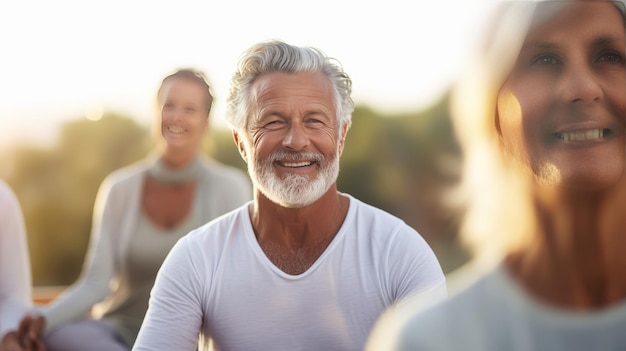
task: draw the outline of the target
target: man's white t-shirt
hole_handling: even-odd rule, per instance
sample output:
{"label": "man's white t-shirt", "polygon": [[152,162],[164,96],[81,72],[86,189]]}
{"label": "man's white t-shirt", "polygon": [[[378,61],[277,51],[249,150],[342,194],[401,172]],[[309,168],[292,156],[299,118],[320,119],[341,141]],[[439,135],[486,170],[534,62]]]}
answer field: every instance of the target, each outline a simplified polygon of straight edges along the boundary
{"label": "man's white t-shirt", "polygon": [[341,228],[325,251],[307,271],[299,275],[289,275],[277,268],[266,256],[258,244],[250,220],[247,204],[193,231],[178,242],[167,257],[159,273],[152,292],[148,311],[133,350],[196,350],[199,338],[201,347],[206,347],[212,338],[215,350],[362,350],[370,330],[384,310],[398,300],[411,294],[439,289],[445,297],[445,278],[433,251],[418,233],[398,218],[347,195],[350,200],[349,211]]}

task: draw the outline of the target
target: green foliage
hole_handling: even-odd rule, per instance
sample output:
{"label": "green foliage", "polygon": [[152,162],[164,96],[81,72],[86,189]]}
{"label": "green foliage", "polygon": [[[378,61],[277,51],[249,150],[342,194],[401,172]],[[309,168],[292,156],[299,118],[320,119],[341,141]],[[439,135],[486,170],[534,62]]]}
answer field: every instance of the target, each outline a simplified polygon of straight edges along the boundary
{"label": "green foliage", "polygon": [[40,149],[24,147],[15,150],[10,167],[12,171],[7,177],[7,181],[14,189],[20,199],[27,227],[33,272],[33,280],[36,285],[64,285],[73,282],[80,272],[90,234],[92,210],[98,188],[104,177],[113,170],[130,163],[145,155],[147,151],[146,145],[147,131],[138,125],[131,119],[112,114],[108,114],[98,121],[82,119],[66,124],[61,130],[58,145],[51,149]]}
{"label": "green foliage", "polygon": [[208,140],[208,145],[205,149],[206,153],[214,159],[225,164],[233,166],[247,172],[247,167],[239,153],[233,139],[232,133],[230,130],[220,129],[212,129],[207,138]]}
{"label": "green foliage", "polygon": [[[20,199],[26,219],[35,285],[64,285],[72,283],[80,273],[91,229],[91,216],[97,190],[104,177],[114,170],[144,157],[151,150],[149,129],[137,125],[132,118],[107,113],[102,119],[95,121],[80,119],[64,125],[55,146],[47,149],[21,145],[0,163],[0,173],[14,189]],[[425,111],[394,116],[384,116],[366,107],[359,106],[353,114],[353,124],[347,136],[338,183],[339,190],[396,215],[415,228],[431,244],[446,271],[454,269],[467,258],[456,242],[456,211],[445,206],[440,197],[458,180],[460,157],[447,114],[447,96],[441,101]],[[246,166],[239,154],[229,130],[213,129],[207,137],[204,149],[207,154],[219,161],[245,170]]]}
{"label": "green foliage", "polygon": [[457,184],[460,175],[461,157],[459,148],[454,137],[448,110],[448,96],[444,96],[440,101],[424,111],[391,116],[382,116],[363,106],[357,108],[353,115],[353,126],[348,133],[338,184],[339,189],[393,214],[401,218],[420,233],[434,249],[445,271],[452,271],[467,260],[467,254],[457,241],[458,223],[458,210],[453,208],[443,200],[443,196]]}

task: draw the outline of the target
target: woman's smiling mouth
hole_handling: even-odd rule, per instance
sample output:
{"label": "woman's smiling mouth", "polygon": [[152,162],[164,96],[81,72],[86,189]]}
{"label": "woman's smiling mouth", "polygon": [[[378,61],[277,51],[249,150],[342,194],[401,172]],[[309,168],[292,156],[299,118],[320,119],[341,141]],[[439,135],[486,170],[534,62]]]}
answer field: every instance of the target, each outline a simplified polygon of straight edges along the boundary
{"label": "woman's smiling mouth", "polygon": [[570,142],[584,141],[599,140],[603,138],[610,133],[609,129],[594,128],[596,129],[580,130],[569,132],[558,132],[554,134],[558,138],[563,141]]}
{"label": "woman's smiling mouth", "polygon": [[185,128],[177,126],[169,126],[167,131],[173,134],[181,134],[185,132],[186,130]]}

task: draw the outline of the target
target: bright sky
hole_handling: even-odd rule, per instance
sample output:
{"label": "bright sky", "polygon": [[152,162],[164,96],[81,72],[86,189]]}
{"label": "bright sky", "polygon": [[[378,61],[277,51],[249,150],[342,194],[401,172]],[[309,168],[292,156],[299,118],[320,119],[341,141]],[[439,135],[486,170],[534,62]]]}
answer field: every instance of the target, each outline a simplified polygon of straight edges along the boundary
{"label": "bright sky", "polygon": [[241,52],[255,42],[275,38],[299,45],[316,46],[340,61],[353,80],[353,96],[357,104],[366,104],[381,112],[390,113],[410,111],[423,107],[441,94],[463,63],[462,56],[478,22],[484,0],[445,1],[379,0],[224,0],[220,1],[200,0],[54,0],[0,1],[0,145],[5,145],[13,140],[51,142],[60,123],[105,110],[129,115],[148,127],[152,117],[154,96],[161,78],[176,68],[192,66],[206,72],[213,85],[216,101],[212,115],[218,126],[224,126],[222,117],[229,81]]}

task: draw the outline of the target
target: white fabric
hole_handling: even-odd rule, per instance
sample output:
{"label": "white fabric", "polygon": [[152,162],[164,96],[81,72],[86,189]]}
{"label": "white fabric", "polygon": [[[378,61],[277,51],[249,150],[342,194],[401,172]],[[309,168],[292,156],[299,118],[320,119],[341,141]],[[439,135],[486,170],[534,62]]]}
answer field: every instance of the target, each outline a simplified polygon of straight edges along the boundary
{"label": "white fabric", "polygon": [[[104,180],[97,195],[92,226],[92,234],[88,253],[81,278],[55,301],[39,310],[46,318],[46,332],[60,324],[85,317],[97,303],[103,303],[95,308],[98,317],[123,302],[128,296],[127,292],[119,287],[124,275],[128,274],[127,259],[127,252],[131,236],[137,228],[141,207],[140,203],[143,180],[154,161],[152,156],[137,163],[114,172]],[[220,164],[203,158],[201,176],[198,183],[197,193],[199,210],[203,219],[200,225],[249,201],[252,195],[251,184],[244,172]]]}
{"label": "white fabric", "polygon": [[31,274],[24,220],[19,203],[15,195],[5,182],[0,179],[0,341],[8,331],[17,329],[20,319],[31,307]]}
{"label": "white fabric", "polygon": [[[409,313],[413,316],[391,328],[387,334],[377,332],[386,326],[377,325],[375,334],[380,339],[366,350],[384,351],[389,350],[415,350],[438,351],[460,350],[475,351],[553,351],[626,350],[626,300],[611,308],[590,312],[577,312],[553,307],[542,303],[525,292],[512,277],[504,266],[500,266],[475,281],[467,287],[444,302],[420,311],[398,311],[399,315]],[[394,319],[387,319],[384,323],[391,324]]]}
{"label": "white fabric", "polygon": [[393,303],[414,292],[438,289],[445,296],[445,277],[432,250],[418,233],[396,217],[349,197],[350,205],[346,219],[333,240],[317,261],[305,273],[295,276],[284,273],[271,263],[257,243],[249,217],[248,206],[244,206],[192,232],[177,243],[162,266],[153,289],[148,311],[133,350],[196,350],[199,334],[201,348],[206,348],[211,337],[216,350],[238,351],[261,350],[362,350],[368,333],[380,314]]}

